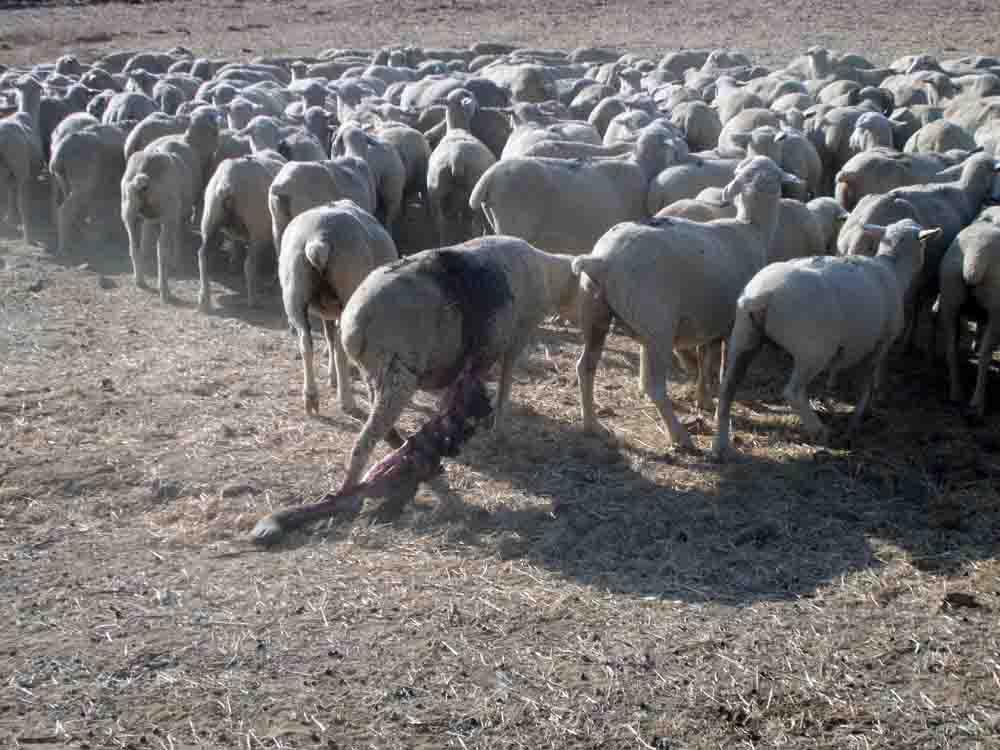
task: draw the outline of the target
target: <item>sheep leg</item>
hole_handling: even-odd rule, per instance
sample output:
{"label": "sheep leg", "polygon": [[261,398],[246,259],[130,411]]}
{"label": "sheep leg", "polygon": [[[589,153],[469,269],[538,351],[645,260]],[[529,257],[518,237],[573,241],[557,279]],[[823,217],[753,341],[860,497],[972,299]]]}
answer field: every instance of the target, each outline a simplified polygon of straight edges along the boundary
{"label": "sheep leg", "polygon": [[319,410],[319,404],[318,389],[315,381],[314,366],[314,352],[311,328],[308,317],[308,311],[304,311],[301,319],[292,323],[297,328],[299,348],[303,365],[303,401],[306,414],[316,415]]}
{"label": "sheep leg", "polygon": [[599,300],[585,300],[580,309],[580,325],[584,335],[584,346],[576,366],[579,386],[583,426],[584,431],[591,434],[607,434],[607,430],[601,426],[594,415],[593,389],[595,377],[611,322],[610,310]]}
{"label": "sheep leg", "polygon": [[512,345],[500,359],[500,373],[498,383],[494,411],[493,432],[499,434],[503,434],[504,430],[503,420],[509,401],[512,379],[513,367],[525,346],[527,342],[519,341]]}
{"label": "sheep leg", "polygon": [[[328,494],[319,502],[279,511],[257,523],[253,531],[254,542],[271,543],[278,541],[285,531],[300,527],[313,521],[343,513],[355,515],[360,511],[365,497],[384,497],[383,511],[390,510],[397,513],[414,495],[420,483],[432,479],[441,473],[441,458],[456,455],[460,447],[472,434],[477,426],[491,414],[490,400],[481,377],[486,368],[484,362],[471,358],[451,386],[442,402],[444,410],[428,422],[406,443],[370,469],[359,484],[345,483],[339,492]],[[393,377],[395,359],[386,370],[386,377]],[[411,395],[416,386],[416,376],[411,374],[413,385]],[[391,385],[400,385],[397,378]]]}
{"label": "sheep leg", "polygon": [[324,330],[328,351],[328,365],[330,386],[336,386],[338,403],[339,408],[346,414],[351,414],[356,411],[351,382],[350,363],[339,336],[339,330],[336,320],[324,319]]}
{"label": "sheep leg", "polygon": [[259,264],[262,257],[270,245],[270,240],[263,242],[250,242],[247,247],[243,265],[246,289],[246,305],[251,308],[256,307],[258,303],[257,296],[257,278],[259,274]]}
{"label": "sheep leg", "polygon": [[[389,446],[394,449],[400,448],[405,442],[403,435],[395,426],[389,431],[384,439]],[[369,405],[374,404],[375,400],[374,389],[370,379],[365,382],[368,395],[368,401]],[[361,416],[362,421],[366,420],[367,416]]]}
{"label": "sheep leg", "polygon": [[157,225],[157,267],[159,295],[162,302],[168,304],[171,300],[171,295],[169,289],[169,265],[176,252],[180,241],[180,233],[179,229],[172,220],[163,220]]}
{"label": "sheep leg", "polygon": [[789,381],[784,390],[783,394],[799,415],[804,430],[820,442],[826,442],[829,437],[829,432],[810,405],[807,390],[809,384],[822,369],[822,365],[817,366],[812,363],[801,363],[797,361]]}
{"label": "sheep leg", "polygon": [[84,206],[82,197],[79,193],[74,191],[64,196],[62,201],[55,210],[58,236],[57,243],[57,252],[60,256],[67,252],[67,245],[71,240],[75,229],[80,226]]}
{"label": "sheep leg", "polygon": [[128,237],[130,255],[132,260],[134,280],[137,288],[146,290],[147,286],[144,277],[144,252],[147,246],[146,236],[148,231],[146,227],[150,222],[144,220],[138,213],[125,210],[122,215]]}
{"label": "sheep leg", "polygon": [[729,447],[729,435],[731,424],[731,408],[737,387],[742,381],[750,364],[761,348],[765,337],[747,316],[740,315],[735,323],[730,344],[726,348],[726,355],[728,359],[723,366],[723,381],[720,387],[716,417],[717,431],[713,443],[713,454],[719,461],[724,459]]}
{"label": "sheep leg", "polygon": [[208,272],[208,259],[210,251],[213,255],[218,252],[221,246],[222,234],[220,230],[213,230],[203,237],[198,250],[199,283],[199,308],[201,312],[208,313],[211,309],[210,282]]}
{"label": "sheep leg", "polygon": [[941,302],[938,313],[938,326],[941,330],[939,334],[944,344],[945,356],[949,377],[949,397],[952,402],[961,402],[962,394],[961,379],[959,365],[958,349],[960,310],[967,297],[966,288],[962,285],[959,289],[950,290],[956,294],[949,294],[946,299],[944,294],[940,297]]}
{"label": "sheep leg", "polygon": [[670,351],[662,352],[654,345],[648,347],[650,360],[649,367],[650,378],[646,391],[646,395],[656,406],[667,428],[673,444],[681,450],[690,451],[696,450],[693,442],[688,432],[678,419],[674,411],[673,405],[667,393],[666,384],[670,366]]}
{"label": "sheep leg", "polygon": [[30,193],[31,184],[30,180],[24,180],[18,187],[17,197],[18,201],[18,209],[20,216],[23,240],[25,244],[31,244],[34,240],[33,224],[30,217],[31,198]]}
{"label": "sheep leg", "polygon": [[992,353],[1000,340],[1000,328],[996,324],[996,316],[991,313],[984,332],[980,338],[978,355],[977,378],[975,389],[970,405],[980,417],[984,416],[986,403],[986,391],[990,367],[992,360]]}
{"label": "sheep leg", "polygon": [[882,369],[882,362],[888,355],[888,346],[879,346],[861,365],[865,373],[862,383],[859,398],[848,424],[848,433],[852,435],[859,431],[866,413],[870,405],[874,393],[877,374]]}
{"label": "sheep leg", "polygon": [[398,357],[393,356],[383,370],[374,376],[374,398],[368,418],[351,451],[343,488],[348,489],[356,485],[376,443],[384,438],[397,421],[403,410],[410,402],[417,389],[417,377],[415,372],[405,367]]}

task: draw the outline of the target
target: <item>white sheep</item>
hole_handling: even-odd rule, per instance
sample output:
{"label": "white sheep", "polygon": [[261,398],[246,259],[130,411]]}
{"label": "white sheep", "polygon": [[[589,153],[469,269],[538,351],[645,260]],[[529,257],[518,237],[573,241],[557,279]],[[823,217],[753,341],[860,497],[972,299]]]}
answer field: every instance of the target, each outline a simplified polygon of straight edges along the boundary
{"label": "white sheep", "polygon": [[394,146],[369,133],[364,132],[356,123],[344,123],[333,140],[331,152],[334,156],[344,155],[366,161],[371,169],[376,197],[376,209],[374,214],[385,226],[391,230],[401,213],[407,178],[406,167],[399,153]]}
{"label": "white sheep", "polygon": [[[593,392],[594,377],[612,318],[619,320],[641,343],[640,379],[645,393],[656,406],[675,446],[693,450],[692,438],[676,417],[666,391],[672,349],[692,349],[714,343],[728,335],[735,312],[736,300],[745,283],[765,264],[778,221],[782,182],[797,183],[799,178],[784,172],[770,158],[757,156],[743,162],[722,194],[725,201],[734,200],[738,208],[737,218],[700,223],[667,217],[644,223],[622,222],[602,236],[590,254],[579,257],[573,263],[573,272],[580,276],[580,326],[584,333],[584,348],[577,365],[584,430],[592,433],[602,430],[594,415]],[[699,369],[699,391],[707,386],[703,362]],[[698,401],[708,401],[702,393]]]}
{"label": "white sheep", "polygon": [[361,369],[373,395],[371,412],[351,451],[343,487],[355,486],[377,441],[385,437],[418,389],[437,390],[447,387],[467,367],[481,377],[495,361],[500,361],[500,377],[497,390],[494,430],[501,430],[510,390],[513,365],[543,318],[556,312],[571,319],[575,318],[577,285],[570,268],[572,257],[546,254],[516,237],[490,235],[455,246],[421,252],[373,271],[354,292],[341,314],[341,340],[348,356]]}
{"label": "white sheep", "polygon": [[807,431],[825,443],[829,432],[809,405],[808,386],[822,370],[829,369],[832,374],[861,364],[865,369],[865,382],[851,421],[851,430],[858,428],[874,391],[882,385],[887,354],[904,329],[904,296],[921,271],[924,260],[924,244],[941,229],[926,229],[907,219],[887,226],[868,225],[865,230],[881,240],[876,257],[817,257],[767,265],[750,280],[738,299],[736,316],[729,342],[717,413],[717,429],[712,453],[721,460],[728,452],[731,404],[735,391],[754,355],[766,340],[776,344],[794,357],[794,368],[784,392]]}
{"label": "white sheep", "polygon": [[447,132],[431,153],[427,174],[427,207],[437,229],[439,243],[443,245],[457,242],[482,233],[482,215],[469,207],[470,196],[481,177],[497,161],[491,151],[469,131],[470,123],[477,107],[475,99],[467,90],[457,89],[449,93],[446,102]]}
{"label": "white sheep", "polygon": [[569,160],[542,158],[502,159],[485,172],[476,185],[469,202],[471,209],[483,211],[494,232],[520,237],[547,251],[585,253],[605,231],[618,222],[640,219],[647,215],[647,196],[651,180],[668,164],[673,162],[679,149],[687,152],[686,144],[677,142],[668,131],[655,124],[642,132],[632,157],[619,159]]}
{"label": "white sheep", "polygon": [[198,252],[198,259],[200,283],[199,306],[204,313],[211,309],[210,286],[208,276],[208,255],[220,247],[223,234],[247,244],[244,266],[247,305],[252,308],[256,303],[257,278],[261,262],[269,255],[274,256],[272,225],[268,204],[268,192],[272,181],[286,163],[285,159],[274,152],[262,151],[250,156],[224,160],[217,167],[204,192],[204,205],[201,222],[201,242]]}
{"label": "white sheep", "polygon": [[[275,246],[281,247],[281,236],[285,227],[298,213],[323,203],[346,198],[352,200],[364,210],[373,213],[376,205],[373,176],[366,161],[352,157],[340,157],[318,162],[290,162],[283,167],[270,186],[268,200]],[[349,140],[358,136],[352,133],[347,136]]]}
{"label": "white sheep", "polygon": [[306,413],[318,413],[319,399],[314,375],[313,347],[309,317],[310,313],[322,319],[328,348],[330,385],[337,385],[338,405],[346,413],[354,413],[354,404],[350,381],[350,370],[337,329],[337,323],[353,292],[374,268],[399,258],[393,239],[374,217],[349,200],[340,200],[299,213],[290,223],[283,234],[278,266],[285,312],[290,324],[297,334],[304,373],[303,397]]}
{"label": "white sheep", "polygon": [[19,108],[16,113],[0,120],[0,184],[6,186],[9,198],[8,217],[12,221],[15,215],[19,216],[24,242],[29,243],[35,240],[35,229],[30,210],[31,185],[41,171],[44,165],[41,141],[37,128],[41,91],[41,85],[31,76],[21,76],[14,83]]}
{"label": "white sheep", "polygon": [[[977,322],[977,329],[979,333],[978,370],[975,389],[969,405],[979,416],[985,415],[987,382],[994,349],[1000,344],[1000,207],[992,207],[984,210],[975,221],[959,233],[941,260],[940,269],[940,290],[938,318],[944,344],[950,380],[950,399],[957,402],[961,400],[962,394],[958,360],[958,327],[963,310],[970,305],[980,316]],[[994,200],[1000,200],[1000,188],[994,194]]]}

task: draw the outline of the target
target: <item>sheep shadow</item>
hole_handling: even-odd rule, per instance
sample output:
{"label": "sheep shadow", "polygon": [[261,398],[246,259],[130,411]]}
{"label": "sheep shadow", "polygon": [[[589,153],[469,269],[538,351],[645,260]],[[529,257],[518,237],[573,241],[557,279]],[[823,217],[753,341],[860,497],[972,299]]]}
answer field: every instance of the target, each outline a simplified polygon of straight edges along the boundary
{"label": "sheep shadow", "polygon": [[[927,430],[926,419],[941,411],[926,385],[910,383],[905,359],[892,370],[893,395],[884,406],[887,414],[923,400],[923,418],[907,413],[902,424],[883,417],[870,420],[849,451],[819,448],[810,455],[744,455],[741,460],[719,465],[707,456],[618,447],[583,434],[570,420],[554,419],[517,403],[512,403],[507,436],[476,435],[457,459],[447,478],[430,484],[418,497],[417,511],[398,520],[420,534],[446,534],[457,542],[490,550],[504,560],[525,560],[583,584],[618,593],[701,602],[722,602],[739,605],[812,596],[817,588],[851,573],[883,567],[887,544],[901,549],[912,565],[932,574],[953,575],[968,563],[1000,554],[1000,501],[995,490],[977,493],[969,487],[997,487],[1000,476],[1000,439],[996,438],[997,420],[977,431],[955,422],[939,430]],[[848,416],[834,415],[835,428]],[[796,432],[796,425],[772,428]]]}

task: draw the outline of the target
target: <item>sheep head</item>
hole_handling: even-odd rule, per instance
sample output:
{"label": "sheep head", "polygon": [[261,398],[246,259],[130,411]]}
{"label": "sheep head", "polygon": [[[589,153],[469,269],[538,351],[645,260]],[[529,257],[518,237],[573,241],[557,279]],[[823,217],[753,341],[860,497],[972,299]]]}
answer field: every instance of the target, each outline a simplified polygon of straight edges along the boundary
{"label": "sheep head", "polygon": [[729,205],[746,195],[752,193],[780,194],[782,186],[801,186],[802,182],[799,178],[783,170],[780,166],[767,156],[753,156],[746,159],[737,167],[733,180],[724,187],[721,196],[722,205]]}

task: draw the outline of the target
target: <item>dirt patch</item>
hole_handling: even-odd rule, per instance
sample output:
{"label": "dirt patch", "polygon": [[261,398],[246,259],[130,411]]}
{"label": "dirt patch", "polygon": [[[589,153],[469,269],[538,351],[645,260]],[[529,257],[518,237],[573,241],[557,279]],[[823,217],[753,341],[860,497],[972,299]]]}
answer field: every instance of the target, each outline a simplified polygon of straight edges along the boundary
{"label": "dirt patch", "polygon": [[[1000,743],[996,630],[1000,525],[998,416],[976,424],[943,402],[944,375],[917,360],[896,364],[890,398],[876,408],[855,445],[823,449],[805,442],[780,394],[787,363],[774,352],[757,361],[735,409],[734,434],[746,461],[725,465],[665,451],[666,437],[637,384],[637,352],[631,341],[612,335],[597,380],[598,413],[618,438],[610,445],[580,434],[575,376],[580,335],[569,327],[546,325],[515,375],[507,439],[479,435],[397,523],[319,527],[270,552],[248,546],[245,533],[261,514],[336,486],[358,423],[334,410],[330,387],[321,389],[321,417],[308,420],[302,413],[300,362],[273,289],[259,312],[242,307],[240,276],[222,276],[221,308],[209,317],[196,312],[196,280],[182,274],[174,307],[132,286],[124,247],[104,246],[59,262],[9,239],[0,245],[0,612],[0,744],[75,747],[629,747],[991,747]],[[861,19],[854,3],[682,4],[562,2],[548,4],[255,2],[64,6],[5,11],[5,64],[47,61],[67,49],[95,55],[110,45],[72,41],[98,32],[137,46],[183,45],[213,54],[298,52],[392,41],[459,45],[486,38],[549,46],[614,45],[641,51],[710,44],[742,45],[773,61],[817,42],[857,50],[881,61],[920,49],[947,55],[998,52],[989,30],[1000,26],[996,8],[900,3]],[[693,385],[681,375],[670,390],[691,418]],[[401,424],[413,432],[434,402],[421,396]],[[841,392],[826,417],[843,426],[849,406]],[[708,448],[712,430],[694,430],[698,447]]]}

